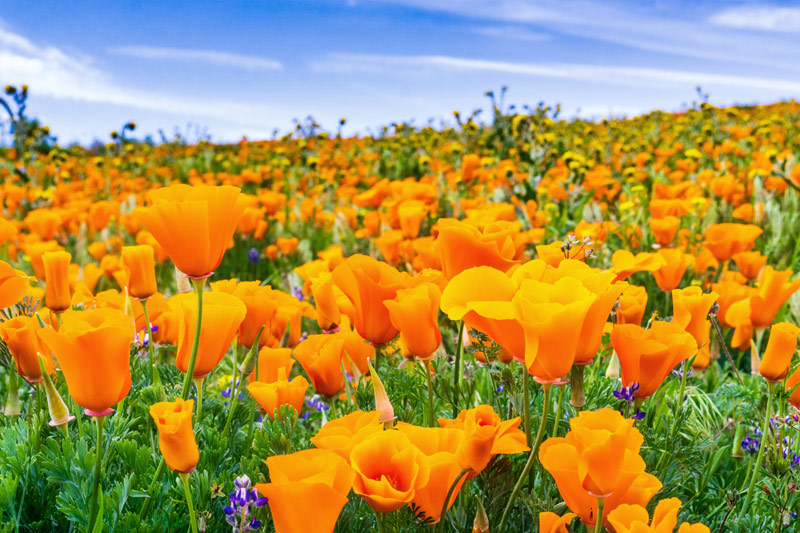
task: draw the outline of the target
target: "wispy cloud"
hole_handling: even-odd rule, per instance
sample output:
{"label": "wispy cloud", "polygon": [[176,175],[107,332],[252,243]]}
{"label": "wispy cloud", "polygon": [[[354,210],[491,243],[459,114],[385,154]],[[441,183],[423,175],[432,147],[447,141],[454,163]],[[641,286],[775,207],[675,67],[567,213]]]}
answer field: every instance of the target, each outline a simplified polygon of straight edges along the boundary
{"label": "wispy cloud", "polygon": [[580,64],[565,64],[525,63],[476,59],[437,55],[391,55],[332,53],[324,59],[312,63],[311,67],[315,72],[353,73],[357,72],[406,75],[421,74],[437,74],[444,70],[459,72],[488,72],[539,77],[578,80],[620,85],[661,86],[668,85],[683,86],[706,85],[714,87],[738,87],[775,90],[800,95],[800,81],[669,69],[615,66],[603,66]]}
{"label": "wispy cloud", "polygon": [[445,12],[453,15],[484,21],[498,21],[529,26],[532,30],[543,28],[563,34],[641,49],[699,59],[710,59],[798,70],[795,51],[800,44],[799,36],[791,33],[777,34],[745,34],[711,24],[701,4],[691,7],[694,11],[690,13],[685,9],[680,19],[675,14],[658,11],[649,3],[623,4],[615,1],[569,0],[461,0],[457,2],[450,0],[372,0],[376,2],[397,4],[426,11]]}
{"label": "wispy cloud", "polygon": [[278,60],[256,56],[209,50],[196,50],[138,45],[136,46],[128,46],[112,47],[107,50],[110,54],[153,60],[170,60],[186,62],[197,62],[244,69],[249,70],[280,70],[284,67]]}
{"label": "wispy cloud", "polygon": [[211,101],[180,95],[133,89],[114,79],[103,71],[94,58],[65,53],[57,47],[35,44],[25,37],[5,28],[0,20],[0,86],[8,83],[19,84],[28,83],[38,96],[81,102],[111,104],[195,119],[217,119],[226,123],[247,126],[262,126],[267,118],[279,116],[283,120],[289,121],[277,108],[257,104],[221,100]]}
{"label": "wispy cloud", "polygon": [[709,22],[716,25],[733,28],[759,30],[774,32],[800,32],[800,8],[794,7],[754,6],[738,6],[721,11],[709,17]]}
{"label": "wispy cloud", "polygon": [[473,33],[497,39],[506,39],[533,42],[538,42],[547,40],[551,37],[547,34],[542,32],[535,32],[524,27],[507,25],[505,26],[496,26],[476,27],[472,29]]}

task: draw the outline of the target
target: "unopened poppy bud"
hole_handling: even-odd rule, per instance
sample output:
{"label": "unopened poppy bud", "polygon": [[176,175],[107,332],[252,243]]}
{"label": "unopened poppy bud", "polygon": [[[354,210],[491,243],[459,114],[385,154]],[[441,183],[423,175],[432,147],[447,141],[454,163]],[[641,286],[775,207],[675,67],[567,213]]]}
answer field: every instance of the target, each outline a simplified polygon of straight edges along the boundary
{"label": "unopened poppy bud", "polygon": [[[40,368],[43,378],[43,385],[45,389],[50,417],[49,425],[53,427],[63,426],[76,418],[70,414],[68,408],[56,388],[45,366],[43,357],[40,352],[37,356]],[[67,428],[64,428],[65,433]]]}
{"label": "unopened poppy bud", "polygon": [[477,509],[475,517],[473,523],[473,533],[489,533],[489,521],[488,516],[482,503],[476,494],[475,497],[477,504]]}
{"label": "unopened poppy bud", "polygon": [[389,429],[393,426],[393,422],[396,418],[394,414],[394,410],[390,400],[383,384],[373,366],[371,361],[368,359],[368,365],[370,372],[370,380],[373,386],[376,410],[380,412],[379,422],[384,423],[385,428]]}
{"label": "unopened poppy bud", "polygon": [[122,260],[129,277],[129,284],[128,288],[131,296],[140,300],[148,299],[157,292],[157,286],[155,272],[155,267],[154,248],[148,245],[139,245],[135,246],[127,246],[122,248]]}
{"label": "unopened poppy bud", "polygon": [[64,251],[56,251],[52,252],[47,252],[42,255],[42,260],[45,272],[46,289],[45,302],[47,308],[57,313],[63,312],[71,307],[71,299],[69,283],[69,275],[68,271],[71,258],[71,254]]}
{"label": "unopened poppy bud", "polygon": [[245,359],[242,363],[239,368],[243,378],[248,377],[254,370],[258,362],[259,342],[261,335],[263,334],[264,326],[262,326],[257,335],[256,338]]}

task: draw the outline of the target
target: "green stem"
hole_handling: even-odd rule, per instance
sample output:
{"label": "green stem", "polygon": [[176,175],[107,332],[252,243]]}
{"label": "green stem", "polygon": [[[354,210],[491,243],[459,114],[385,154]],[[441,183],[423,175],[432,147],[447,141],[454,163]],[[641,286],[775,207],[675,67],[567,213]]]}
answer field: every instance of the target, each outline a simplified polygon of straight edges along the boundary
{"label": "green stem", "polygon": [[562,384],[559,388],[559,393],[556,410],[555,419],[553,424],[552,437],[557,437],[560,422],[560,418],[562,410],[563,397],[565,392],[566,386]]}
{"label": "green stem", "polygon": [[586,403],[584,381],[584,374],[586,365],[573,364],[570,375],[570,390],[571,394],[570,403],[579,413]]}
{"label": "green stem", "polygon": [[468,474],[468,470],[462,470],[459,475],[451,485],[448,491],[441,510],[439,521],[441,529],[444,529],[444,521],[448,508],[448,502],[450,501],[455,490],[458,485],[463,477]]}
{"label": "green stem", "polygon": [[4,410],[4,414],[8,417],[21,415],[18,387],[18,376],[16,368],[12,364],[9,368],[9,387],[8,394]]}
{"label": "green stem", "polygon": [[148,339],[148,347],[151,366],[150,369],[150,378],[151,384],[161,391],[162,397],[165,399],[163,388],[158,370],[156,364],[155,344],[153,339],[152,330],[152,324],[149,317],[149,313],[147,305],[147,300],[142,300],[141,303],[143,307],[147,327]]}
{"label": "green stem", "polygon": [[197,533],[198,532],[196,515],[194,510],[190,487],[189,484],[189,473],[181,473],[180,478],[182,482],[189,512],[190,525],[193,533]]}
{"label": "green stem", "polygon": [[194,378],[193,382],[194,381],[197,393],[197,415],[195,421],[196,423],[200,423],[202,416],[203,389],[204,377]]}
{"label": "green stem", "polygon": [[338,416],[335,403],[335,396],[333,396],[329,398],[329,399],[331,415],[331,420],[339,418],[338,417]]}
{"label": "green stem", "polygon": [[523,365],[523,397],[522,401],[523,405],[523,427],[526,437],[526,442],[529,448],[531,447],[532,441],[530,418],[530,387],[529,383],[530,377],[528,370]]}
{"label": "green stem", "polygon": [[233,351],[233,375],[231,389],[231,402],[227,419],[223,431],[223,438],[225,437],[230,429],[234,412],[237,404],[238,396],[237,378],[238,376],[238,345],[234,342]]}
{"label": "green stem", "polygon": [[142,518],[146,517],[151,503],[155,497],[155,493],[156,487],[160,482],[166,464],[163,456],[162,456],[148,491],[148,498],[144,502],[138,516],[141,522]]}
{"label": "green stem", "polygon": [[96,458],[94,469],[94,474],[90,505],[89,524],[88,531],[93,531],[98,512],[99,500],[102,495],[100,487],[101,471],[103,455],[103,429],[106,416],[96,416],[95,418],[97,429]]}
{"label": "green stem", "polygon": [[530,451],[529,457],[510,495],[499,525],[497,531],[504,531],[504,527],[510,515],[514,503],[519,494],[526,479],[532,468],[537,456],[539,447],[543,439],[545,431],[547,416],[549,408],[550,384],[544,384],[544,394],[542,412],[535,444]]}
{"label": "green stem", "polygon": [[752,474],[744,503],[739,515],[740,522],[746,515],[754,494],[754,490],[759,471],[763,461],[765,450],[767,446],[767,442],[769,427],[769,423],[772,413],[772,402],[775,383],[771,382],[767,382],[768,390],[765,418],[762,427],[761,443]]}
{"label": "green stem", "polygon": [[377,511],[375,511],[377,529],[378,533],[384,533],[385,529],[384,522],[384,514]]}
{"label": "green stem", "polygon": [[423,364],[425,369],[427,381],[428,403],[428,427],[434,427],[435,423],[434,413],[433,394],[433,389],[431,371],[431,365],[429,360],[423,361]]}
{"label": "green stem", "polygon": [[672,434],[672,438],[675,439],[680,426],[680,419],[682,414],[684,401],[685,387],[689,366],[690,368],[689,360],[683,360],[683,370],[679,390],[679,394],[676,403],[676,407],[675,419],[673,423]]}
{"label": "green stem", "polygon": [[183,385],[181,396],[182,399],[186,400],[190,392],[199,346],[200,336],[202,324],[203,306],[203,294],[207,278],[200,279],[191,279],[197,296],[197,312],[195,332],[189,363]]}
{"label": "green stem", "polygon": [[603,515],[603,511],[605,502],[605,498],[596,498],[598,510],[597,520],[594,529],[594,533],[599,533],[602,531]]}
{"label": "green stem", "polygon": [[463,354],[463,337],[465,326],[462,320],[459,325],[456,350],[454,362],[453,388],[454,400],[454,414],[459,413],[460,387],[459,389],[462,372],[461,369]]}

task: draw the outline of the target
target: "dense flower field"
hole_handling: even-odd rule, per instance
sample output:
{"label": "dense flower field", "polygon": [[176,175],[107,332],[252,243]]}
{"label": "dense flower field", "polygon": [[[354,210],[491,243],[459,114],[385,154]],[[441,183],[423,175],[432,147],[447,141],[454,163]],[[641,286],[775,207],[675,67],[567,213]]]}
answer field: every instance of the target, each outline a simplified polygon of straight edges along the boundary
{"label": "dense flower field", "polygon": [[716,108],[706,104],[679,114],[656,112],[630,120],[564,121],[546,106],[515,114],[496,106],[489,125],[455,113],[456,127],[438,130],[397,124],[374,137],[344,138],[305,126],[283,139],[224,145],[138,142],[129,123],[106,147],[60,149],[38,125],[18,129],[14,147],[0,149],[0,309],[0,393],[6,402],[0,430],[0,531],[269,531],[288,532],[501,531],[667,533],[794,531],[800,505],[795,484],[800,464],[798,339],[800,227],[800,104],[782,103],[759,107]]}

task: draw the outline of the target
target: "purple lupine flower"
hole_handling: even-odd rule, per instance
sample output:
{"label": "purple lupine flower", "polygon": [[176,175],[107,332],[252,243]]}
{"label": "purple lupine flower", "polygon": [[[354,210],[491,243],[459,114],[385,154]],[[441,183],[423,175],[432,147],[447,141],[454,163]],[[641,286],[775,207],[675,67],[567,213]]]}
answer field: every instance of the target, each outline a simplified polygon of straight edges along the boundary
{"label": "purple lupine flower", "polygon": [[293,286],[291,290],[293,296],[297,299],[304,302],[305,298],[301,286]]}
{"label": "purple lupine flower", "polygon": [[255,518],[255,508],[261,507],[269,501],[266,497],[259,497],[257,491],[251,487],[251,482],[247,474],[236,478],[234,482],[235,488],[233,492],[229,494],[230,505],[224,507],[223,511],[226,516],[226,522],[232,526],[234,532],[239,533],[245,533],[256,529],[261,525],[261,521]]}
{"label": "purple lupine flower", "polygon": [[259,262],[259,251],[255,248],[251,248],[248,253],[248,258],[251,263],[256,264]]}
{"label": "purple lupine flower", "polygon": [[635,394],[639,388],[639,382],[633,382],[629,387],[621,386],[620,391],[613,391],[613,395],[618,399],[623,400],[630,404],[634,402],[635,398]]}

